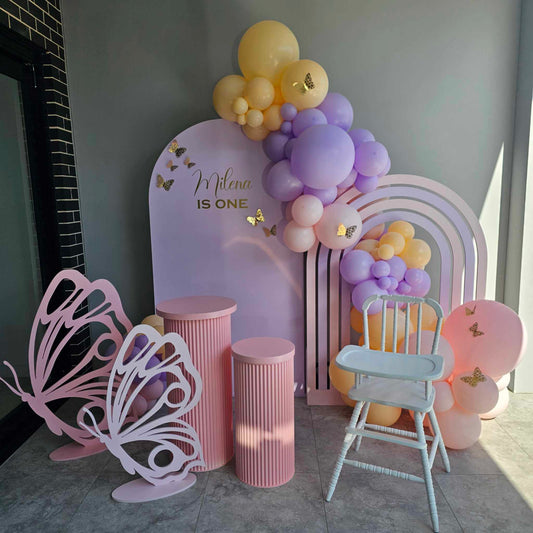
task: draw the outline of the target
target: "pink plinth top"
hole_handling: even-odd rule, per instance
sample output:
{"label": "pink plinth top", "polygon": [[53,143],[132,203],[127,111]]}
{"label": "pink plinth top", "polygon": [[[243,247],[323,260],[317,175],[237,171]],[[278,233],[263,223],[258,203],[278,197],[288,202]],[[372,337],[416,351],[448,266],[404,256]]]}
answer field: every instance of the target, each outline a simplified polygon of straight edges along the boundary
{"label": "pink plinth top", "polygon": [[294,344],[286,339],[271,337],[255,337],[241,340],[232,345],[233,357],[237,360],[247,363],[260,364],[276,364],[290,359],[294,356],[295,348]]}
{"label": "pink plinth top", "polygon": [[190,296],[177,298],[161,302],[156,307],[156,311],[158,315],[166,319],[177,320],[196,320],[217,318],[223,316],[233,313],[237,308],[236,302],[231,298],[215,296]]}

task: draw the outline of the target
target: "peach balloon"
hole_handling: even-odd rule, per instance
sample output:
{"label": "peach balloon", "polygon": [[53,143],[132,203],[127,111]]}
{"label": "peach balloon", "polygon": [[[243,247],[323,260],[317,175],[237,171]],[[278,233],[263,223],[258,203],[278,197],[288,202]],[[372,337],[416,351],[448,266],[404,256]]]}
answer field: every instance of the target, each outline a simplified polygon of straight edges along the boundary
{"label": "peach balloon", "polygon": [[233,110],[233,105],[236,99],[242,96],[247,81],[241,76],[235,75],[230,75],[224,77],[218,81],[213,91],[213,103],[215,110],[220,117],[228,121],[237,122],[237,115]]}
{"label": "peach balloon", "polygon": [[485,420],[492,419],[504,412],[507,408],[509,403],[510,397],[509,391],[507,388],[503,388],[503,389],[499,391],[498,399],[497,403],[494,408],[489,411],[485,413],[480,414],[481,419]]}
{"label": "peach balloon", "polygon": [[341,397],[345,404],[353,408],[355,405],[356,401],[349,398],[350,397],[346,394],[342,394],[341,392]]}
{"label": "peach balloon", "polygon": [[267,128],[262,125],[255,127],[250,126],[249,124],[245,124],[242,128],[243,133],[250,139],[256,141],[260,141],[264,139],[271,132]]}
{"label": "peach balloon", "polygon": [[342,395],[347,395],[349,391],[355,384],[355,374],[339,368],[335,363],[335,358],[330,362],[329,369],[329,374],[330,380],[335,389],[339,391]]}
{"label": "peach balloon", "polygon": [[362,240],[367,239],[379,239],[382,235],[385,230],[385,224],[383,223],[376,226],[370,230],[365,234],[362,236]]}
{"label": "peach balloon", "polygon": [[444,443],[448,448],[457,449],[464,449],[473,445],[479,438],[481,434],[481,421],[478,414],[466,411],[456,403],[451,409],[437,414],[437,420],[440,428]]}
{"label": "peach balloon", "polygon": [[275,94],[273,104],[281,106],[285,102],[282,95],[281,90],[279,86],[275,85]]}
{"label": "peach balloon", "polygon": [[158,380],[151,384],[147,385],[142,389],[141,394],[147,401],[159,399],[163,393],[165,389],[165,385],[162,381],[158,379]]}
{"label": "peach balloon", "polygon": [[257,77],[247,82],[243,95],[250,107],[258,110],[262,110],[266,109],[272,105],[274,99],[275,93],[274,87],[268,79],[261,77]]}
{"label": "peach balloon", "polygon": [[395,221],[389,225],[388,232],[395,232],[400,233],[404,238],[406,242],[414,238],[415,233],[415,229],[410,223],[403,221]]}
{"label": "peach balloon", "polygon": [[324,207],[321,200],[314,195],[304,194],[293,201],[291,210],[294,221],[301,226],[309,227],[315,225],[321,218],[324,211]]}
{"label": "peach balloon", "polygon": [[418,268],[423,269],[429,262],[431,258],[431,249],[427,243],[420,239],[412,239],[407,242],[403,251],[399,256],[405,261],[407,268]]}
{"label": "peach balloon", "polygon": [[498,399],[499,392],[496,383],[488,376],[483,375],[479,368],[476,367],[475,371],[462,373],[454,376],[452,384],[452,389],[457,403],[466,410],[477,414],[488,412],[496,406]]}
{"label": "peach balloon", "polygon": [[368,252],[372,254],[375,259],[374,254],[377,254],[378,244],[379,244],[377,240],[373,239],[364,239],[366,240],[361,240],[355,247],[355,249],[363,250]]}
{"label": "peach balloon", "polygon": [[[381,350],[382,312],[368,316],[369,336],[369,340],[370,348],[376,350]],[[386,315],[385,344],[385,351],[393,351],[393,332],[394,310],[390,308],[386,308]],[[401,345],[405,335],[405,316],[403,312],[398,312],[397,319],[397,346]],[[409,329],[410,333],[412,330],[411,325]]]}
{"label": "peach balloon", "polygon": [[377,250],[377,254],[380,259],[387,260],[392,258],[395,254],[394,248],[392,245],[388,244],[385,243],[378,246]]}
{"label": "peach balloon", "polygon": [[[325,207],[322,217],[315,227],[316,235],[319,241],[325,246],[331,249],[338,250],[354,246],[359,239],[362,228],[362,221],[359,213],[355,208],[345,204],[340,203],[338,204],[332,204]],[[352,229],[351,236],[345,235],[338,235],[341,224],[348,230]]]}
{"label": "peach balloon", "polygon": [[[423,418],[423,426],[428,427],[426,428],[431,428],[429,416],[426,413]],[[408,410],[409,414],[414,421],[414,413],[412,410]]]}
{"label": "peach balloon", "polygon": [[[328,92],[328,77],[323,67],[314,61],[306,59],[294,62],[287,66],[282,75],[280,87],[284,100],[294,105],[299,111],[304,109],[316,107],[321,104]],[[311,82],[313,86],[308,85]]]}
{"label": "peach balloon", "polygon": [[[435,311],[433,307],[426,303],[422,303],[422,312],[421,329],[424,330],[435,331],[437,322],[437,316]],[[414,330],[416,331],[418,326],[418,304],[410,306],[410,319],[413,325]]]}
{"label": "peach balloon", "polygon": [[443,412],[448,410],[452,408],[454,404],[454,397],[451,386],[446,381],[441,381],[439,382],[434,382],[433,385],[435,392],[434,409],[436,413]]}
{"label": "peach balloon", "polygon": [[363,316],[361,312],[356,308],[352,306],[350,313],[350,319],[351,327],[358,333],[362,334],[364,329],[363,320]]}
{"label": "peach balloon", "polygon": [[372,403],[369,409],[367,419],[367,423],[379,425],[384,426],[390,426],[394,424],[400,417],[402,411],[400,407],[390,406]]}
{"label": "peach balloon", "polygon": [[281,105],[272,105],[263,112],[264,122],[264,126],[271,131],[275,131],[279,130],[282,123],[283,123],[283,119],[281,115]]}
{"label": "peach balloon", "polygon": [[379,242],[380,246],[389,245],[393,247],[394,251],[394,255],[399,255],[403,250],[405,246],[406,242],[404,237],[400,233],[396,232],[392,232],[390,231],[381,236]]}
{"label": "peach balloon", "polygon": [[289,249],[295,252],[304,252],[310,249],[316,241],[316,237],[312,227],[304,227],[299,225],[293,220],[288,223],[284,230],[283,237],[284,242]]}

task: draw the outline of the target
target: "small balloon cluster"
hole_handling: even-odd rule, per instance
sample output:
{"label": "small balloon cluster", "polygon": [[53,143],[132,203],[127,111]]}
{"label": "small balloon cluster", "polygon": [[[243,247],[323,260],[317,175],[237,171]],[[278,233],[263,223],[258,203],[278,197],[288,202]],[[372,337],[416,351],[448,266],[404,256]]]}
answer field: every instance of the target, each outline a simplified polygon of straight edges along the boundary
{"label": "small balloon cluster", "polygon": [[240,41],[238,52],[239,66],[244,76],[232,75],[222,78],[214,88],[213,98],[215,110],[223,118],[240,124],[245,135],[256,141],[262,140],[264,152],[272,162],[264,174],[263,187],[270,196],[282,202],[291,202],[285,210],[285,218],[276,225],[278,233],[286,246],[294,252],[306,252],[317,242],[331,249],[344,249],[354,245],[360,237],[362,222],[357,210],[346,204],[330,205],[348,188],[354,186],[362,193],[369,193],[377,187],[379,178],[387,174],[391,164],[386,148],[376,140],[370,131],[363,129],[350,130],[353,120],[353,109],[346,97],[337,93],[328,93],[329,83],[325,70],[315,61],[299,59],[299,47],[295,35],[284,25],[275,21],[262,21],[249,28]]}

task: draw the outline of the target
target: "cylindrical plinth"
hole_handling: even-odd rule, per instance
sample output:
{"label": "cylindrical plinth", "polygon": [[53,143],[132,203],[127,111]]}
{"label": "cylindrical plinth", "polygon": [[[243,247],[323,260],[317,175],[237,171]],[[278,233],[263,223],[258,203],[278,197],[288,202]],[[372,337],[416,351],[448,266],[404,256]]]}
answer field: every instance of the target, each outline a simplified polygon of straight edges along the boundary
{"label": "cylindrical plinth", "polygon": [[164,318],[164,332],[178,332],[188,345],[193,363],[199,372],[203,383],[202,395],[198,404],[188,413],[182,418],[196,429],[202,446],[205,467],[194,467],[191,471],[205,471],[215,469],[227,463],[233,455],[232,411],[231,350],[231,315],[236,309],[236,302],[229,298],[204,296],[178,298],[157,304],[157,314]]}
{"label": "cylindrical plinth", "polygon": [[240,480],[248,484],[259,487],[274,487],[286,483],[293,477],[295,469],[294,448],[294,380],[293,360],[295,347],[291,342],[281,338],[259,337],[241,340],[232,346],[234,361],[235,389],[235,431],[236,473]]}

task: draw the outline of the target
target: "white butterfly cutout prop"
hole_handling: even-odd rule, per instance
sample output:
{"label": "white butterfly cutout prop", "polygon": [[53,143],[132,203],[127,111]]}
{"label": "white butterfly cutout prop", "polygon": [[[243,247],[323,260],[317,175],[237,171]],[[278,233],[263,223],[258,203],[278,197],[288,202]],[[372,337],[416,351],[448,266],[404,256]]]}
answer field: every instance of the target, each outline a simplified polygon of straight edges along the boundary
{"label": "white butterfly cutout prop", "polygon": [[[82,408],[99,408],[103,413],[109,377],[113,363],[123,340],[123,335],[131,329],[132,325],[123,310],[119,295],[111,283],[105,280],[90,281],[76,270],[63,270],[56,275],[47,289],[37,311],[31,330],[28,352],[29,375],[32,391],[23,391],[13,366],[3,361],[13,374],[14,386],[1,378],[2,382],[37,414],[43,418],[51,431],[56,435],[67,434],[74,442],[61,447],[50,454],[51,460],[62,461],[83,457],[104,451],[105,447],[93,435],[80,425],[84,415]],[[92,326],[96,339],[72,369],[70,345],[81,330]],[[82,404],[73,423],[52,411],[49,404],[55,400],[73,399]],[[61,376],[57,368],[66,362],[68,371]],[[99,427],[106,428],[106,421],[104,416],[99,423]],[[86,305],[91,300],[91,309]]]}
{"label": "white butterfly cutout prop", "polygon": [[[204,463],[201,445],[195,429],[180,418],[196,406],[200,399],[202,388],[201,377],[192,362],[188,348],[182,337],[176,333],[169,333],[162,336],[150,326],[138,325],[131,330],[125,339],[112,369],[106,399],[107,432],[102,431],[89,408],[85,410],[93,425],[80,424],[100,439],[119,460],[126,471],[131,474],[138,473],[141,477],[114,489],[112,495],[115,500],[123,502],[136,502],[149,501],[172,495],[192,486],[197,479],[189,470]],[[166,373],[167,386],[154,405],[135,421],[128,423],[128,416],[136,399],[144,387],[155,378],[160,377],[161,373]],[[152,446],[145,465],[132,457],[125,446],[139,441]],[[145,335],[148,341],[138,353],[132,352],[137,335]],[[149,362],[157,352],[161,352],[165,347],[165,358],[158,364],[150,368]],[[113,382],[119,382],[116,394],[113,389]],[[161,467],[159,459],[165,459],[165,465]]]}

